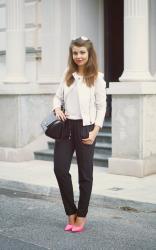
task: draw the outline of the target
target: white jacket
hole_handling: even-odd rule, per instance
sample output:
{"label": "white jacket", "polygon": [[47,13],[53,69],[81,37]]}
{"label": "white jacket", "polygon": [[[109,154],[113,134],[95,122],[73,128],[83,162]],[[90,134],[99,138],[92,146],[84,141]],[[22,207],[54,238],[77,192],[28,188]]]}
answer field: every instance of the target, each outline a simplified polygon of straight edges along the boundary
{"label": "white jacket", "polygon": [[[95,123],[95,125],[102,127],[106,110],[106,84],[103,78],[103,74],[99,72],[95,83],[93,87],[89,87],[83,82],[82,77],[78,77],[80,76],[75,72],[73,75],[75,79],[75,81],[79,81],[78,88],[78,93],[80,106],[80,110],[83,122],[83,126],[88,125]],[[63,79],[60,84],[54,97],[53,102],[53,110],[58,107],[61,107],[61,105],[63,101],[63,98],[65,103],[69,93],[73,87],[74,83],[68,87],[63,76]]]}

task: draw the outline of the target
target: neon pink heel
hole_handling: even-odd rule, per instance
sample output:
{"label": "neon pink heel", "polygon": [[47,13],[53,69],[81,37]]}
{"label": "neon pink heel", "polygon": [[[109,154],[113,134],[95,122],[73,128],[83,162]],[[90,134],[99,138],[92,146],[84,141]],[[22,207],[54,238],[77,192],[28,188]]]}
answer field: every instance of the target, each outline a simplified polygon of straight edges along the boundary
{"label": "neon pink heel", "polygon": [[73,225],[69,224],[68,223],[64,229],[66,231],[72,231]]}
{"label": "neon pink heel", "polygon": [[74,224],[71,231],[74,232],[82,232],[84,230],[84,226],[74,226]]}
{"label": "neon pink heel", "polygon": [[75,232],[80,232],[84,231],[84,228],[87,220],[86,219],[85,217],[83,224],[79,226],[73,225],[73,226],[71,231],[77,233]]}

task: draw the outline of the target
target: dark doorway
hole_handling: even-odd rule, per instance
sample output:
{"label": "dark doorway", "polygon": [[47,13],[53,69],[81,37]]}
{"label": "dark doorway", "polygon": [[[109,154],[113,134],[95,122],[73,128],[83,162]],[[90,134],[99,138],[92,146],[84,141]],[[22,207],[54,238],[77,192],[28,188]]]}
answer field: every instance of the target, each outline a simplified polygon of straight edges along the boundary
{"label": "dark doorway", "polygon": [[[123,31],[124,5],[124,1],[122,0],[104,0],[104,66],[105,80],[108,88],[109,86],[109,82],[118,82],[121,75],[123,71],[123,62],[124,64],[123,55],[123,44],[124,46],[123,37]],[[111,117],[111,96],[107,96],[107,111],[106,115]]]}

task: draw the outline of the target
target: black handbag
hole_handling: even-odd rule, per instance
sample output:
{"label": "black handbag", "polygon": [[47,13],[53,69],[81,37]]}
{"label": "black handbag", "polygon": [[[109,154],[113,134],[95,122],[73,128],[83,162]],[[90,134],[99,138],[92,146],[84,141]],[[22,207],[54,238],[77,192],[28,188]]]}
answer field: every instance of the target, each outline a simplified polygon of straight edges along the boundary
{"label": "black handbag", "polygon": [[65,130],[66,125],[64,124],[67,123],[57,118],[54,113],[52,113],[50,114],[42,121],[41,126],[45,134],[46,135],[51,138],[56,139],[63,139],[65,137],[65,133],[66,129]]}
{"label": "black handbag", "polygon": [[[68,137],[70,132],[68,128],[67,123],[66,121],[63,121],[57,118],[54,112],[52,112],[41,122],[41,126],[45,134],[46,135],[51,138],[54,139],[60,139],[58,140],[64,139]],[[62,111],[65,112],[64,95],[64,91],[63,94],[63,100],[61,108]]]}

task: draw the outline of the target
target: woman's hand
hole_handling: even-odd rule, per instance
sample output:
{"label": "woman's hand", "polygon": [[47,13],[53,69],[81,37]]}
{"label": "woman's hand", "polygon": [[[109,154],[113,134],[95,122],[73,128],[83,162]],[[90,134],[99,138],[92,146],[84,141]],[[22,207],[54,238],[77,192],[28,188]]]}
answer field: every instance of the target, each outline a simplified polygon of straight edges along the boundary
{"label": "woman's hand", "polygon": [[82,142],[85,144],[92,145],[93,144],[100,129],[100,127],[96,125],[95,126],[93,130],[89,132],[89,137],[85,139],[82,139]]}
{"label": "woman's hand", "polygon": [[63,121],[65,121],[67,118],[63,111],[59,108],[57,108],[54,110],[57,118]]}

